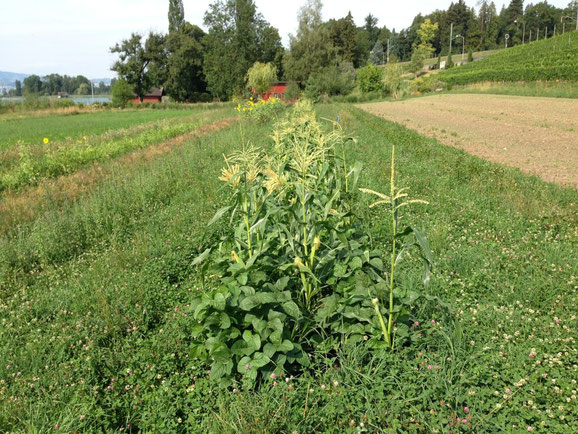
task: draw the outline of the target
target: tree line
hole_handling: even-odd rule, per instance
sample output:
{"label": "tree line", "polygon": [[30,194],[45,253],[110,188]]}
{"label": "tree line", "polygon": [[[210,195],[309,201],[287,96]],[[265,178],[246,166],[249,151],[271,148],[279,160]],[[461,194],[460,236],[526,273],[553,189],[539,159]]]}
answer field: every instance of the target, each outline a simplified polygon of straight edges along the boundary
{"label": "tree line", "polygon": [[[351,12],[341,19],[322,20],[322,0],[307,0],[298,12],[298,31],[291,36],[288,50],[283,47],[278,30],[269,24],[258,11],[253,0],[215,0],[204,14],[205,32],[198,26],[185,21],[182,0],[169,0],[169,34],[151,32],[146,36],[135,33],[110,49],[119,56],[112,68],[122,81],[118,86],[142,98],[153,86],[163,87],[169,96],[177,101],[229,100],[247,93],[247,72],[255,63],[272,64],[277,78],[298,83],[303,87],[330,94],[346,93],[351,90],[357,69],[369,63],[380,65],[392,60],[404,61],[429,56],[448,55],[452,46],[452,52],[485,50],[503,47],[508,34],[508,47],[562,32],[562,25],[567,16],[575,17],[577,1],[570,2],[565,9],[557,8],[545,2],[524,6],[524,0],[513,0],[498,13],[495,3],[482,0],[478,3],[478,10],[468,7],[463,0],[451,3],[447,10],[437,10],[427,15],[418,14],[408,28],[398,31],[379,25],[378,19],[369,13],[362,26],[356,26]],[[454,29],[450,42],[450,27]]]}
{"label": "tree line", "polygon": [[93,90],[95,95],[110,94],[112,86],[117,79],[112,80],[110,86],[101,81],[97,84],[92,84],[91,90],[91,81],[83,75],[73,76],[53,74],[42,77],[34,74],[27,77],[22,81],[16,80],[14,89],[10,89],[5,95],[13,97],[28,96],[45,96],[56,95],[62,92],[71,95],[90,95]]}

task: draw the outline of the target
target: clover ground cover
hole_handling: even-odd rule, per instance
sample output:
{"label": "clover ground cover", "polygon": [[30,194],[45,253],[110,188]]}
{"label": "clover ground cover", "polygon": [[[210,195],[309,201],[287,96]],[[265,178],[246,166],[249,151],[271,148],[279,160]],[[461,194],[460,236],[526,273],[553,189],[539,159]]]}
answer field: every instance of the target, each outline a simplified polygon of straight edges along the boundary
{"label": "clover ground cover", "polygon": [[[127,178],[113,179],[69,209],[47,214],[0,243],[0,360],[0,426],[3,430],[76,431],[126,430],[199,432],[216,431],[373,431],[460,432],[530,431],[571,432],[576,429],[576,262],[576,192],[482,160],[346,105],[322,105],[319,116],[334,120],[339,114],[343,128],[359,140],[348,148],[348,159],[365,164],[358,184],[380,191],[386,190],[392,143],[396,144],[399,182],[431,205],[405,211],[405,218],[427,232],[437,264],[430,291],[451,305],[451,312],[435,308],[420,313],[426,320],[415,325],[419,340],[394,352],[370,350],[362,343],[346,345],[334,354],[312,351],[312,367],[296,378],[266,380],[257,391],[221,389],[208,377],[207,368],[189,353],[193,343],[190,304],[203,283],[192,261],[206,243],[217,242],[222,230],[207,232],[204,226],[226,198],[219,186],[221,155],[240,148],[241,134],[235,126],[194,140],[194,144],[134,172]],[[371,238],[384,239],[389,230],[379,209],[367,209],[369,197],[352,204],[368,225]],[[256,146],[270,147],[266,134],[272,125],[245,124],[243,134]],[[418,285],[422,270],[404,277],[407,286]]]}

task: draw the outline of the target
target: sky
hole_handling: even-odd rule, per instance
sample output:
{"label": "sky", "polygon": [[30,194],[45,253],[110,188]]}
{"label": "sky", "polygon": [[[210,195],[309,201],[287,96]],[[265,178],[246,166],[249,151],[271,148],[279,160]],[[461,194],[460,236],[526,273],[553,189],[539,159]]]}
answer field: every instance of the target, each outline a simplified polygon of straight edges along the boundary
{"label": "sky", "polygon": [[[52,73],[72,75],[83,75],[89,78],[103,78],[116,76],[110,69],[116,58],[109,50],[116,43],[129,37],[132,32],[147,33],[151,30],[166,33],[168,28],[168,0],[100,0],[96,1],[78,0],[0,0],[0,71],[45,75]],[[357,25],[362,25],[365,17],[370,13],[379,19],[378,25],[398,30],[408,27],[418,13],[427,14],[437,9],[447,9],[453,0],[409,0],[395,1],[373,0],[324,0],[323,19],[341,18],[351,11]],[[288,46],[288,35],[296,32],[298,10],[306,0],[287,0],[283,1],[255,0],[258,10],[270,24],[279,29],[284,45]],[[212,0],[183,0],[186,20],[203,28],[203,16]],[[547,0],[551,4],[558,7],[566,7],[570,0]],[[510,1],[494,0],[498,10]],[[471,8],[477,4],[477,0],[465,0]]]}

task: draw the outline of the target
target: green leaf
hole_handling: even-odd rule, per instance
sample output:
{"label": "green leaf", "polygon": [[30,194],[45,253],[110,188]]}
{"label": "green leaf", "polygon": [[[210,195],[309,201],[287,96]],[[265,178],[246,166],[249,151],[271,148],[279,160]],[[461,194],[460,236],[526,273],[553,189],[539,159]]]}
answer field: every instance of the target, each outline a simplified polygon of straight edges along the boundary
{"label": "green leaf", "polygon": [[211,365],[211,370],[210,379],[216,380],[226,376],[230,376],[233,366],[233,361],[229,359],[230,360],[224,361],[217,361]]}
{"label": "green leaf", "polygon": [[222,312],[220,316],[220,325],[221,329],[228,329],[231,325],[231,321],[229,317],[226,313]]}
{"label": "green leaf", "polygon": [[239,274],[236,278],[239,283],[244,286],[245,285],[247,284],[248,280],[248,275],[245,271],[244,273]]}
{"label": "green leaf", "polygon": [[260,303],[257,299],[257,295],[250,295],[252,296],[247,296],[240,301],[239,306],[242,310],[246,311],[250,311],[251,310],[260,304]]}
{"label": "green leaf", "polygon": [[295,302],[291,301],[289,301],[282,304],[282,307],[285,313],[291,317],[295,319],[300,319],[302,315],[300,310],[298,306]]}
{"label": "green leaf", "polygon": [[383,261],[379,258],[372,258],[369,263],[370,263],[370,265],[379,271],[383,271],[384,270],[384,266]]}
{"label": "green leaf", "polygon": [[212,249],[208,248],[202,253],[198,256],[192,261],[192,266],[195,266],[200,264],[204,262],[210,254],[211,250]]}
{"label": "green leaf", "polygon": [[362,259],[358,257],[354,257],[350,262],[349,265],[351,269],[351,270],[355,270],[361,268],[363,264],[363,263]]}
{"label": "green leaf", "polygon": [[347,267],[343,264],[341,263],[337,263],[334,268],[334,273],[335,277],[340,278],[341,278],[345,276],[347,271]]}
{"label": "green leaf", "polygon": [[231,206],[225,206],[217,211],[213,217],[206,226],[210,226],[222,218],[222,217],[227,211],[231,209]]}
{"label": "green leaf", "polygon": [[215,309],[221,311],[225,309],[226,305],[226,300],[222,293],[216,293],[213,300],[212,304]]}
{"label": "green leaf", "polygon": [[243,338],[247,343],[249,348],[254,349],[255,351],[260,349],[261,345],[261,340],[259,334],[253,334],[250,330],[246,330],[243,334]]}
{"label": "green leaf", "polygon": [[276,347],[272,344],[270,343],[268,343],[264,346],[263,351],[263,352],[266,356],[270,358],[274,355],[276,351]]}
{"label": "green leaf", "polygon": [[249,364],[250,364],[251,368],[260,368],[266,365],[270,362],[270,358],[266,355],[264,353],[258,352],[253,355]]}
{"label": "green leaf", "polygon": [[428,241],[424,233],[420,231],[416,228],[412,228],[412,229],[417,241],[421,248],[422,254],[424,261],[425,270],[423,282],[426,287],[429,285],[430,277],[430,271],[433,266],[433,256],[430,249]]}
{"label": "green leaf", "polygon": [[255,295],[257,301],[261,304],[272,303],[276,300],[274,294],[267,292],[260,292]]}
{"label": "green leaf", "polygon": [[251,357],[247,356],[245,356],[240,359],[237,365],[237,370],[239,373],[244,374],[248,371],[246,368],[248,365],[250,370],[251,366]]}
{"label": "green leaf", "polygon": [[286,288],[290,278],[286,276],[277,280],[277,281],[275,284],[276,289],[280,291],[282,291]]}
{"label": "green leaf", "polygon": [[240,339],[236,341],[235,341],[231,347],[231,353],[232,353],[239,356],[245,355],[249,355],[253,352],[249,347],[246,341],[244,340]]}
{"label": "green leaf", "polygon": [[277,345],[277,351],[282,352],[287,352],[293,350],[294,346],[292,342],[286,339],[281,344]]}

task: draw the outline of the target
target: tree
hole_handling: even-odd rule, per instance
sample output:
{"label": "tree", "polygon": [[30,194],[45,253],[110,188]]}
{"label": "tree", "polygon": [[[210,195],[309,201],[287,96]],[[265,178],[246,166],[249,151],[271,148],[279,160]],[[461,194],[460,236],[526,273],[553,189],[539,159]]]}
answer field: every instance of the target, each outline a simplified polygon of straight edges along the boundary
{"label": "tree", "polygon": [[432,24],[430,19],[426,18],[417,30],[417,34],[419,38],[419,44],[414,45],[411,62],[411,71],[416,73],[423,68],[424,60],[432,55],[434,51],[434,49],[430,41],[434,38],[435,34],[438,29],[438,24],[434,23]]}
{"label": "tree", "polygon": [[167,76],[165,82],[166,91],[168,96],[177,101],[197,101],[206,90],[206,84],[203,73],[203,47],[202,40],[205,34],[198,26],[185,22],[179,30],[169,34],[166,43],[168,52],[167,71]]}
{"label": "tree", "polygon": [[37,75],[31,75],[24,79],[23,83],[24,87],[23,88],[23,92],[25,96],[35,95],[39,94],[42,88],[42,83],[40,77]]}
{"label": "tree", "polygon": [[292,80],[306,82],[311,74],[317,73],[323,69],[331,65],[335,65],[337,60],[337,51],[332,41],[328,26],[322,26],[321,14],[322,4],[320,0],[308,0],[306,4],[300,9],[298,16],[299,22],[298,31],[296,36],[290,36],[290,49],[284,59],[284,64],[285,76]]}
{"label": "tree", "polygon": [[15,83],[15,96],[22,96],[22,85],[20,81],[18,80],[16,80]]}
{"label": "tree", "polygon": [[253,0],[216,0],[205,14],[204,23],[210,29],[204,40],[205,45],[204,70],[208,88],[215,97],[222,99],[229,99],[235,94],[241,94],[245,87],[245,77],[248,70],[256,61],[265,62],[275,61],[274,57],[279,55],[280,39],[277,32],[270,30],[271,27],[257,11]]}
{"label": "tree", "polygon": [[122,79],[118,79],[112,86],[112,105],[116,107],[125,107],[128,102],[134,98],[132,87],[127,81]]}
{"label": "tree", "polygon": [[142,41],[142,36],[134,32],[129,39],[125,40],[111,48],[111,53],[119,53],[119,60],[114,63],[110,70],[116,71],[120,77],[131,85],[134,93],[142,100],[142,97],[147,94],[152,85],[162,85],[166,77],[166,63],[165,36],[151,32],[143,46]]}
{"label": "tree", "polygon": [[510,36],[509,45],[516,45],[522,43],[522,30],[519,25],[519,23],[523,18],[524,13],[523,8],[523,0],[511,0],[511,1],[506,11],[506,31]]}
{"label": "tree", "polygon": [[357,29],[350,11],[347,16],[338,20],[331,19],[327,24],[328,25],[331,39],[336,50],[336,53],[340,60],[348,61],[353,63],[355,59],[356,41],[356,35]]}
{"label": "tree", "polygon": [[262,94],[266,92],[277,79],[277,71],[275,66],[271,63],[263,64],[265,63],[257,62],[247,71],[247,83],[249,87],[255,90],[258,94]]}
{"label": "tree", "polygon": [[370,54],[370,62],[374,65],[380,65],[384,63],[384,48],[382,42],[378,39],[373,48]]}
{"label": "tree", "polygon": [[380,30],[377,26],[378,19],[370,13],[365,19],[365,23],[363,27],[366,32],[368,33],[370,42],[374,45],[379,36]]}
{"label": "tree", "polygon": [[183,5],[182,0],[169,0],[168,20],[169,22],[169,33],[179,31],[184,24],[184,9]]}

